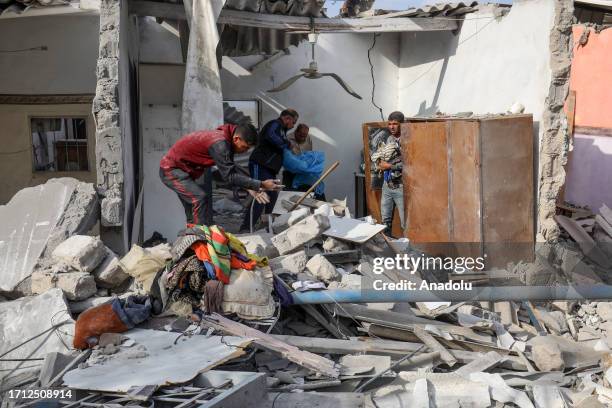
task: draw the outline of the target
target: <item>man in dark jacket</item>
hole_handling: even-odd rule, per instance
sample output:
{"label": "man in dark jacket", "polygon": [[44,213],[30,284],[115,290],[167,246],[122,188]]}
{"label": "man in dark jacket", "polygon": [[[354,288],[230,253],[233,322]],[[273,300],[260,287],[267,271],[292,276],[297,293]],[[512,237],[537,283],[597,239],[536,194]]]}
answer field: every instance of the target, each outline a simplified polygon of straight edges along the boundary
{"label": "man in dark jacket", "polygon": [[[290,109],[286,109],[281,112],[280,117],[268,122],[262,129],[259,136],[259,141],[257,146],[251,154],[249,160],[249,168],[251,177],[259,180],[276,179],[283,162],[283,150],[291,147],[286,132],[294,127],[299,117],[297,111]],[[266,213],[271,213],[278,195],[275,191],[270,193],[270,202],[264,205],[256,203],[253,209],[253,225],[258,221],[265,207]],[[251,224],[250,211],[247,211],[241,227],[241,231],[249,230]]]}
{"label": "man in dark jacket", "polygon": [[231,184],[247,189],[256,200],[263,202],[269,201],[263,190],[271,191],[280,188],[274,180],[256,180],[243,175],[238,170],[233,161],[233,153],[243,153],[256,144],[257,136],[257,131],[251,124],[238,126],[229,124],[225,124],[215,130],[205,131],[198,131],[185,135],[174,144],[160,162],[160,177],[163,183],[171,189],[176,192],[184,207],[188,223],[200,224],[205,221],[206,207],[206,194],[203,188],[195,181],[204,174],[205,169],[216,165],[222,178]]}

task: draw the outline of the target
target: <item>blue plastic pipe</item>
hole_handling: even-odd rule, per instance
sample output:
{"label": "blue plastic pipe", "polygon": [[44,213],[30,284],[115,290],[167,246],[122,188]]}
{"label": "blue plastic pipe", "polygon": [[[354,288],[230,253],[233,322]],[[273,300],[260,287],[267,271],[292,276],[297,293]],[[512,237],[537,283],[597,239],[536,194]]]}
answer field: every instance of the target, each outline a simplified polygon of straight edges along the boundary
{"label": "blue plastic pipe", "polygon": [[475,287],[471,290],[437,291],[415,290],[400,290],[346,289],[293,292],[291,294],[295,304],[363,303],[423,302],[442,301],[496,301],[551,300],[612,299],[612,285],[600,285],[568,286],[519,286]]}

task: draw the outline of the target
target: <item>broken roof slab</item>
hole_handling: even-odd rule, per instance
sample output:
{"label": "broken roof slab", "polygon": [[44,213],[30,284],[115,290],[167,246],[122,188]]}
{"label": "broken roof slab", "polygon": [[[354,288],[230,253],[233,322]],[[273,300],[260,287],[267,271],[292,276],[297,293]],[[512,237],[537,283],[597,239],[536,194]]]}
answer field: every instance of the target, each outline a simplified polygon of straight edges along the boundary
{"label": "broken roof slab", "polygon": [[75,188],[75,184],[50,180],[45,184],[20,190],[6,205],[0,206],[0,291],[11,292],[22,281],[31,275],[34,267],[47,244],[50,235],[62,216]]}
{"label": "broken roof slab", "polygon": [[[74,328],[74,323],[68,311],[68,307],[61,289],[54,288],[38,296],[32,297],[25,297],[12,301],[0,303],[0,356],[18,346],[15,350],[6,355],[4,359],[41,358],[51,352],[66,352],[70,350]],[[5,361],[0,361],[0,378],[8,377],[12,370],[17,368],[14,373],[21,373],[26,368],[38,368],[43,361],[27,361],[23,362]],[[68,322],[54,330],[48,330],[53,326],[64,321]],[[20,346],[20,344],[44,332],[48,332],[31,341]]]}
{"label": "broken roof slab", "polygon": [[129,388],[136,386],[174,384],[180,384],[190,381],[199,374],[227,361],[244,354],[243,348],[251,343],[252,339],[229,336],[216,336],[208,337],[199,335],[177,339],[177,333],[166,332],[153,330],[134,329],[124,334],[128,337],[146,348],[146,357],[126,359],[119,354],[115,356],[110,355],[108,360],[102,364],[96,364],[86,368],[69,371],[63,378],[65,385],[71,388],[112,392],[127,392]]}

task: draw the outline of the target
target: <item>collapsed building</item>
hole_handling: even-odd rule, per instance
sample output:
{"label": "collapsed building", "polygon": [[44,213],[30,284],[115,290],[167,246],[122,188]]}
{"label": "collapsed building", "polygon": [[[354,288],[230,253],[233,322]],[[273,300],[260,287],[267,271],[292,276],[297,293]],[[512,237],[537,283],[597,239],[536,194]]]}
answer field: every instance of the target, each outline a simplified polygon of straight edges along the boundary
{"label": "collapsed building", "polygon": [[[2,182],[0,291],[2,392],[19,387],[61,386],[77,390],[80,404],[186,403],[233,406],[293,406],[314,401],[322,405],[363,406],[447,405],[596,406],[610,403],[610,284],[612,221],[610,190],[605,188],[610,164],[608,80],[610,9],[596,1],[523,0],[510,6],[457,3],[398,11],[376,10],[376,3],[346,1],[341,17],[327,16],[322,1],[235,2],[80,1],[76,2],[6,2],[0,16],[0,58],[7,74],[0,81],[0,107],[5,175]],[[528,245],[531,251],[482,272],[432,269],[410,274],[398,267],[375,273],[376,258],[427,254],[409,228],[409,241],[382,236],[376,194],[359,164],[368,129],[396,108],[408,113],[407,125],[450,127],[462,120],[470,123],[528,118],[529,128],[519,147],[496,148],[493,162],[524,152],[522,168],[494,181],[501,187],[516,184],[512,203],[523,202],[524,218],[510,217],[507,222],[525,225],[528,237],[511,243]],[[337,200],[326,203],[306,198],[298,208],[299,194],[283,192],[267,229],[233,237],[232,222],[244,209],[231,192],[215,198],[215,223],[222,225],[253,268],[232,268],[227,285],[210,287],[199,279],[197,242],[207,242],[200,231],[185,231],[179,204],[156,178],[161,156],[183,133],[246,117],[259,126],[286,107],[296,107],[311,130],[316,148],[341,165],[325,182]],[[330,79],[300,79],[282,92],[270,93],[312,60],[307,34],[315,31],[319,71],[337,73],[362,99],[356,98]],[[414,280],[443,283],[456,278],[474,284],[477,292],[464,296],[452,291],[374,291],[376,281],[392,285]],[[118,311],[123,327],[82,334],[87,315],[111,308]],[[437,230],[443,217],[423,227]],[[455,225],[447,204],[441,211]],[[479,213],[472,225],[483,225],[483,214]],[[518,135],[512,124],[509,139]]]}

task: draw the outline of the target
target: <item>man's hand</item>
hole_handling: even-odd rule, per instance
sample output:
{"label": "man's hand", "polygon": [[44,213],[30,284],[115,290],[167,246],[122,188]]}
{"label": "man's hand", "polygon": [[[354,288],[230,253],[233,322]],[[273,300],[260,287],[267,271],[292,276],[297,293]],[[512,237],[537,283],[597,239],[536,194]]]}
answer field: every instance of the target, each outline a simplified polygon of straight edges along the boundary
{"label": "man's hand", "polygon": [[389,170],[392,166],[391,164],[385,161],[381,160],[378,164],[379,169],[384,170]]}
{"label": "man's hand", "polygon": [[280,184],[280,180],[269,179],[261,182],[261,188],[264,190],[273,191],[277,191],[281,190],[284,186]]}
{"label": "man's hand", "polygon": [[269,196],[263,191],[259,191],[259,192],[252,190],[247,190],[248,192],[255,200],[256,201],[261,204],[268,204],[270,201]]}

